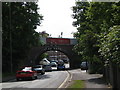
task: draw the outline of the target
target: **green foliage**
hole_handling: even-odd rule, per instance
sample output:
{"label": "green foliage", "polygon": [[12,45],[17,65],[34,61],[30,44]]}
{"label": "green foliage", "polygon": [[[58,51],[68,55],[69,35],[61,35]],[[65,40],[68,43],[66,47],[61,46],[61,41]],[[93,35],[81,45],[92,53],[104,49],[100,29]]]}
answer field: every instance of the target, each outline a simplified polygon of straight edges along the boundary
{"label": "green foliage", "polygon": [[85,82],[81,80],[74,80],[72,85],[67,88],[72,88],[70,89],[75,88],[79,88],[79,90],[82,90],[82,88],[85,88]]}
{"label": "green foliage", "polygon": [[[30,48],[31,48],[40,44],[39,37],[39,32],[38,34],[35,30],[37,26],[41,24],[41,19],[42,21],[43,16],[39,15],[37,11],[38,10],[38,6],[37,3],[33,2],[3,2],[2,5],[2,26],[3,28],[2,35],[3,33],[2,38],[3,44],[2,48],[3,54],[2,59],[3,57],[3,67],[8,66],[10,66],[10,52],[11,54],[10,47],[11,47],[10,44],[11,41],[12,49],[12,58],[13,64],[17,66],[17,65],[19,62],[18,58],[19,59],[21,59],[25,58]],[[11,32],[11,36],[10,34]]]}
{"label": "green foliage", "polygon": [[[90,31],[86,31],[85,34],[81,35],[79,39],[79,43],[76,45],[74,49],[76,50],[80,50],[78,52],[78,54],[82,55],[84,60],[88,59],[91,60],[92,60],[92,59],[95,54],[99,54],[97,53],[98,47],[96,47],[97,40],[97,36],[93,33]],[[85,58],[88,57],[90,58]]]}
{"label": "green foliage", "polygon": [[116,25],[120,25],[120,2],[84,2],[76,1],[76,6],[73,7],[73,19],[77,20],[73,22],[73,25],[78,28],[77,29],[78,31],[73,35],[77,38],[78,42],[78,43],[74,48],[75,51],[82,56],[83,60],[87,60],[98,64],[98,63],[103,66],[103,61],[109,59],[113,59],[118,62],[119,60],[120,54],[117,49],[119,48],[119,42],[116,40],[120,40],[118,38],[118,29],[114,30],[116,28],[110,29],[110,28]]}
{"label": "green foliage", "polygon": [[40,57],[40,61],[41,60],[45,58],[48,58],[48,54],[47,53],[43,53]]}
{"label": "green foliage", "polygon": [[100,47],[99,52],[101,52],[101,54],[105,59],[110,60],[113,62],[117,62],[120,63],[120,26],[115,26],[109,29],[109,34],[108,32],[106,36],[102,35],[104,36],[102,37]]}
{"label": "green foliage", "polygon": [[45,59],[43,58],[48,58],[48,54],[47,53],[43,53],[43,54],[38,56],[36,60],[36,64],[39,64],[41,60]]}

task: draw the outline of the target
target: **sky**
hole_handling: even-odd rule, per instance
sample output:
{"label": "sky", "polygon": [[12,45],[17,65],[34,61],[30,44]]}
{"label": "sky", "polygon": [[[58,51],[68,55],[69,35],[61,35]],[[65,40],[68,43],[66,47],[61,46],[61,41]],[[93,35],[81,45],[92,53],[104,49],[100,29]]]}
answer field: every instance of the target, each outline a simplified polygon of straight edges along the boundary
{"label": "sky", "polygon": [[77,31],[75,26],[74,28],[72,25],[72,23],[74,20],[71,15],[73,14],[72,9],[71,10],[72,6],[75,6],[75,0],[38,0],[38,6],[40,9],[38,10],[39,14],[42,14],[43,15],[43,19],[44,19],[41,24],[41,25],[37,27],[36,31],[38,32],[45,31],[49,34],[51,34],[51,37],[59,37],[59,34],[60,36],[62,31],[63,33],[62,37],[65,38],[73,38],[73,34],[72,33]]}

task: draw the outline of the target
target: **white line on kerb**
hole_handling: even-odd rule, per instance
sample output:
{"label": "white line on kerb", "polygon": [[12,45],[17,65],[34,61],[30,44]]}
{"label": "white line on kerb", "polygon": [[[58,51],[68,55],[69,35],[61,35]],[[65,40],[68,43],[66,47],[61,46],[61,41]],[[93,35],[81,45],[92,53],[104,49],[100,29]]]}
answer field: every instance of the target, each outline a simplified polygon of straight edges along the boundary
{"label": "white line on kerb", "polygon": [[[67,78],[63,81],[63,83],[61,83],[61,85],[58,88],[62,88],[63,86],[69,78],[70,77],[70,81],[72,79],[72,75],[70,75],[70,73],[68,71],[66,71],[67,72]],[[71,76],[71,77],[70,76]],[[65,88],[66,88],[66,87]]]}

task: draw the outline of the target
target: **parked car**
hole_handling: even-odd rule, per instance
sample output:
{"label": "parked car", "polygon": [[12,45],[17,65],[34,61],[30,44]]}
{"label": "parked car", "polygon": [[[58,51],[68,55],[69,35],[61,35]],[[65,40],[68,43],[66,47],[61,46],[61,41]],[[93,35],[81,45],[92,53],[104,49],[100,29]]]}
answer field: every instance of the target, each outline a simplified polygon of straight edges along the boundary
{"label": "parked car", "polygon": [[48,65],[43,65],[43,67],[45,70],[46,71],[52,71],[52,68],[50,64]]}
{"label": "parked car", "polygon": [[88,62],[82,62],[80,66],[81,70],[87,70],[88,68],[88,64],[89,66]]}
{"label": "parked car", "polygon": [[64,63],[68,63],[70,61],[67,59],[63,59]]}
{"label": "parked car", "polygon": [[57,69],[58,70],[65,70],[65,65],[63,64],[58,64]]}
{"label": "parked car", "polygon": [[50,63],[51,67],[57,67],[57,63],[56,62],[52,62]]}
{"label": "parked car", "polygon": [[64,61],[62,60],[58,60],[58,65],[61,65],[59,64],[63,65],[64,63]]}
{"label": "parked car", "polygon": [[45,70],[42,65],[35,65],[34,67],[33,65],[33,70],[37,72],[37,73],[41,73],[42,75],[45,74]]}
{"label": "parked car", "polygon": [[16,72],[16,80],[18,81],[24,79],[37,79],[37,72],[33,70],[32,71],[32,67],[24,67],[23,69]]}
{"label": "parked car", "polygon": [[50,64],[51,62],[55,62],[58,63],[58,60],[50,60]]}

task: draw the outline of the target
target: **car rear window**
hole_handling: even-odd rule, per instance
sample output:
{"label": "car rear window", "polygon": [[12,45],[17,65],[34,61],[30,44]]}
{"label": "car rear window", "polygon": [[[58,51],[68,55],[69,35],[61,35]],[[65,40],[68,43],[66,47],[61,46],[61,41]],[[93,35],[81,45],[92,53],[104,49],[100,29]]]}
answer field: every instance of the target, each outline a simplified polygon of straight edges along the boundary
{"label": "car rear window", "polygon": [[32,70],[32,67],[25,67],[25,68],[21,70],[25,71],[29,71]]}

